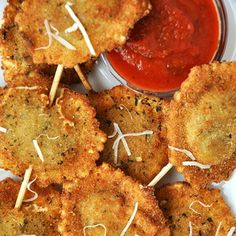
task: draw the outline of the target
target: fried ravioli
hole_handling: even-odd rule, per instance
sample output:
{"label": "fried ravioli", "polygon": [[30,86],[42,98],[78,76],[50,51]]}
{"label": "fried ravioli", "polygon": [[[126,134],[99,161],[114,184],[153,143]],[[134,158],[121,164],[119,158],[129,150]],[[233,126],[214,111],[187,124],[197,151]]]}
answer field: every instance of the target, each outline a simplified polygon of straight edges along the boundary
{"label": "fried ravioli", "polygon": [[228,178],[232,170],[236,168],[236,157],[235,153],[236,147],[236,62],[228,63],[223,63],[214,63],[210,65],[204,65],[193,68],[188,78],[182,85],[180,91],[175,94],[174,99],[170,104],[169,117],[167,123],[168,132],[167,133],[169,145],[180,149],[184,149],[190,151],[196,159],[195,161],[203,165],[202,169],[195,166],[183,166],[184,161],[193,161],[184,154],[175,150],[170,150],[170,162],[177,167],[177,170],[185,175],[187,181],[191,183],[195,188],[204,187],[213,182],[218,182]]}
{"label": "fried ravioli", "polygon": [[[134,181],[129,177],[124,175],[122,171],[114,169],[107,164],[103,164],[102,166],[98,167],[91,173],[89,177],[64,184],[64,192],[62,198],[62,221],[59,225],[60,232],[66,236],[79,235],[105,235],[105,230],[107,236],[122,235],[121,233],[127,224],[131,216],[134,215],[134,218],[125,235],[145,235],[149,236],[160,235],[164,236],[169,234],[169,229],[165,224],[165,220],[160,209],[159,209],[151,188],[144,188]],[[136,206],[137,213],[133,214],[135,206]]]}
{"label": "fried ravioli", "polygon": [[[131,156],[128,155],[121,141],[118,147],[118,166],[124,170],[130,176],[140,181],[144,184],[148,184],[153,178],[168,162],[166,136],[166,130],[164,124],[164,118],[163,113],[164,105],[164,101],[156,97],[147,96],[135,93],[122,85],[101,93],[91,95],[90,98],[97,111],[97,117],[101,124],[101,129],[110,136],[114,130],[114,123],[118,124],[123,134],[132,133],[138,133],[147,130],[153,131],[153,135],[145,135],[137,137],[125,137],[131,152]],[[107,140],[104,150],[101,156],[101,161],[104,161],[116,166],[114,162],[114,151],[112,147],[118,136],[117,135]]]}
{"label": "fried ravioli", "polygon": [[15,24],[14,19],[16,15],[20,8],[21,1],[17,0],[10,0],[9,3],[4,12],[4,22],[1,27],[0,34],[1,35],[0,40],[0,47],[2,59],[2,63],[4,71],[4,77],[6,81],[10,84],[14,83],[21,84],[21,79],[20,75],[18,80],[16,77],[20,74],[26,75],[30,78],[31,76],[38,77],[39,81],[41,77],[40,70],[43,69],[40,65],[34,65],[31,57],[27,51],[27,47],[24,40],[21,36],[18,31],[17,25]]}
{"label": "fried ravioli", "polygon": [[0,133],[1,146],[0,149],[0,167],[4,169],[11,170],[14,174],[22,176],[31,163],[33,166],[33,176],[37,176],[37,181],[40,186],[46,186],[52,183],[61,183],[66,179],[71,180],[75,177],[83,177],[89,174],[90,170],[95,167],[95,162],[99,157],[99,152],[103,150],[103,145],[106,140],[106,136],[99,128],[99,124],[95,117],[96,112],[90,105],[88,99],[84,96],[66,89],[61,89],[55,104],[50,108],[48,107],[49,99],[44,88],[37,87],[16,87],[18,88],[2,89],[0,94],[1,99],[0,108],[0,126],[7,129],[6,133]]}
{"label": "fried ravioli", "polygon": [[[58,225],[60,220],[61,202],[61,194],[54,186],[50,186],[46,188],[41,188],[34,184],[36,183],[37,183],[37,178],[35,183],[33,183],[31,189],[38,194],[38,198],[31,202],[23,203],[21,210],[24,215],[24,223],[23,228],[24,234],[30,234],[50,236],[59,236],[60,234],[58,230]],[[28,199],[32,197],[32,193],[30,196],[28,191],[25,199]]]}
{"label": "fried ravioli", "polygon": [[[22,5],[22,11],[17,15],[16,20],[22,33],[27,41],[32,54],[34,63],[63,64],[65,67],[72,68],[76,65],[88,61],[91,57],[88,47],[81,33],[77,28],[68,34],[64,31],[71,27],[75,22],[64,6],[69,5],[76,17],[78,17],[84,27],[95,50],[96,56],[107,50],[108,51],[125,43],[129,29],[133,27],[138,20],[149,13],[151,6],[148,0],[139,0],[122,1],[114,0],[110,1],[100,0],[89,0],[85,1],[79,0],[73,0],[69,1],[61,0],[54,0],[50,1],[46,0],[25,0]],[[53,39],[52,45],[45,49],[37,50],[48,45],[48,38],[44,23],[47,19],[51,30],[68,42],[71,46],[67,47]]]}
{"label": "fried ravioli", "polygon": [[[32,57],[29,53],[27,47],[28,47],[27,42],[22,36],[19,31],[18,26],[15,22],[15,18],[16,14],[20,11],[21,7],[22,0],[9,0],[9,3],[5,9],[3,18],[4,22],[0,30],[0,48],[2,65],[4,70],[4,78],[8,85],[13,86],[28,86],[39,85],[45,81],[45,77],[52,78],[54,75],[56,70],[56,66],[50,66],[46,64],[34,64]],[[62,77],[62,83],[69,83],[78,82],[79,79],[75,71],[70,69],[64,69]],[[83,66],[85,74],[90,70],[93,63],[90,62],[84,65]]]}
{"label": "fried ravioli", "polygon": [[[171,231],[171,236],[190,235],[190,231],[189,227],[190,223],[192,227],[192,235],[199,235],[210,236],[215,235],[222,236],[227,235],[231,227],[236,226],[236,221],[231,213],[229,207],[225,203],[221,196],[219,190],[194,190],[189,184],[185,183],[175,183],[177,184],[167,185],[162,187],[156,191],[156,196],[159,202],[160,207],[162,210],[166,219],[168,219]],[[219,226],[219,234],[216,233]]]}
{"label": "fried ravioli", "polygon": [[[13,235],[24,235],[22,234],[56,236],[60,235],[58,231],[58,222],[60,218],[60,212],[61,206],[60,193],[51,186],[44,189],[38,187],[33,183],[31,189],[39,195],[37,199],[31,202],[27,203],[23,203],[21,210],[14,209],[14,205],[20,188],[20,183],[9,179],[0,182],[0,217],[0,236]],[[32,198],[31,193],[27,192],[25,199]]]}
{"label": "fried ravioli", "polygon": [[16,235],[20,235],[22,232],[22,226],[24,223],[24,214],[16,209],[14,209],[15,202],[20,188],[20,184],[10,179],[3,180],[5,181],[0,182],[0,236]]}

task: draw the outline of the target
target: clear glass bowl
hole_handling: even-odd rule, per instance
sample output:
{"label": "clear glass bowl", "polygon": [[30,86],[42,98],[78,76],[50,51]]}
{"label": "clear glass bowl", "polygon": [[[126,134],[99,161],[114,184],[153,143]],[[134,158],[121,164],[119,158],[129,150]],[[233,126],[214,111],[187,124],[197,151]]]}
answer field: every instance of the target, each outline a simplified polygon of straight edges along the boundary
{"label": "clear glass bowl", "polygon": [[[230,8],[232,11],[232,6],[229,5],[230,1],[219,0],[215,0],[214,2],[217,10],[220,24],[219,25],[220,28],[219,33],[220,31],[219,38],[219,44],[218,49],[215,54],[211,61],[233,60],[231,58],[230,60],[230,55],[225,56],[225,51],[227,47],[228,39],[229,25],[229,21],[232,21],[232,17],[235,17],[233,13],[235,12],[233,10],[231,13]],[[178,89],[168,91],[160,92],[147,91],[129,82],[119,74],[119,72],[114,69],[112,65],[109,61],[106,55],[107,54],[102,54],[101,59],[107,69],[112,77],[119,81],[122,84],[139,93],[142,93],[156,96],[161,97],[171,97],[177,90]],[[236,56],[236,51],[235,54]]]}

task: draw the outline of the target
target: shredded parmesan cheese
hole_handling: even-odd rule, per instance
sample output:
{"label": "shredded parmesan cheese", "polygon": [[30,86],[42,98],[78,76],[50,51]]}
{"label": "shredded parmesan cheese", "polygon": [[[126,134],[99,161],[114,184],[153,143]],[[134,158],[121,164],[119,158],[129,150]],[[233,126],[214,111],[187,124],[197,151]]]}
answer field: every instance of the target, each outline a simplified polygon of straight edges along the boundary
{"label": "shredded parmesan cheese", "polygon": [[30,202],[36,200],[38,198],[38,194],[29,187],[31,187],[31,183],[32,184],[36,181],[37,177],[35,179],[28,183],[27,187],[28,191],[29,191],[34,194],[34,196],[30,198],[23,201],[24,202]]}
{"label": "shredded parmesan cheese", "polygon": [[39,157],[42,162],[44,162],[44,158],[40,148],[38,144],[37,140],[33,140],[33,144]]}
{"label": "shredded parmesan cheese", "polygon": [[[116,123],[114,123],[114,127],[116,130],[118,134],[118,138],[116,139],[120,138],[123,144],[128,156],[131,156],[131,152],[128,145],[126,140],[123,136],[123,134],[118,124]],[[114,164],[117,164],[118,160],[118,147],[119,143],[118,142],[115,147],[115,144],[116,140],[113,145],[114,152],[114,156],[116,161],[113,162],[117,162]]]}
{"label": "shredded parmesan cheese", "polygon": [[119,135],[115,141],[113,145],[114,153],[114,158],[117,159],[118,159],[118,148],[120,140],[122,140],[122,141],[127,152],[128,156],[131,156],[131,153],[128,146],[128,144],[126,148],[125,142],[127,145],[127,142],[125,141],[124,143],[124,138],[127,137],[133,136],[134,137],[140,136],[149,135],[153,134],[153,131],[148,130],[138,133],[129,133],[125,134],[119,133],[119,130],[116,131],[120,134]]}
{"label": "shredded parmesan cheese", "polygon": [[44,22],[45,27],[47,35],[48,35],[48,45],[46,46],[41,47],[34,49],[37,50],[45,50],[51,47],[52,43],[52,32],[51,32],[49,24],[47,19],[45,19]]}
{"label": "shredded parmesan cheese", "polygon": [[120,236],[124,236],[132,223],[138,210],[138,202],[136,202],[134,206],[134,209],[132,214],[127,224],[121,233]]}
{"label": "shredded parmesan cheese", "polygon": [[148,135],[152,135],[153,133],[153,131],[149,130],[145,130],[145,131],[137,133],[131,133],[123,134],[119,137],[117,138],[113,145],[113,148],[119,143],[121,139],[125,137],[129,137],[133,136],[134,137]]}
{"label": "shredded parmesan cheese", "polygon": [[15,89],[20,90],[37,90],[38,88],[38,86],[34,86],[30,87],[26,86],[17,86],[19,87],[15,87]]}
{"label": "shredded parmesan cheese", "polygon": [[60,43],[65,47],[68,49],[72,50],[76,50],[76,48],[71,44],[63,38],[60,36],[56,34],[52,34],[52,37]]}
{"label": "shredded parmesan cheese", "polygon": [[7,133],[7,129],[2,127],[0,127],[0,132],[5,133]]}
{"label": "shredded parmesan cheese", "polygon": [[59,35],[59,31],[52,25],[49,26],[55,31],[54,35],[52,32],[52,37],[60,43],[65,47],[71,50],[76,50],[76,48],[71,44],[70,43],[60,36]]}
{"label": "shredded parmesan cheese", "polygon": [[[113,123],[114,127],[114,131],[112,135],[110,136],[107,137],[109,138],[113,138],[118,132],[118,138],[122,136],[123,134],[117,123]],[[131,156],[131,152],[127,143],[124,137],[121,139],[123,144],[128,156]],[[118,145],[117,143],[117,148],[116,146],[115,148],[113,144],[114,153],[114,164],[116,165],[118,162]]]}
{"label": "shredded parmesan cheese", "polygon": [[115,124],[117,123],[112,124],[114,125],[114,130],[112,134],[107,137],[110,138],[110,139],[115,137],[117,133],[117,130]]}
{"label": "shredded parmesan cheese", "polygon": [[172,146],[168,146],[169,149],[172,150],[177,151],[183,153],[187,156],[192,160],[195,161],[193,160],[197,160],[196,159],[193,154],[189,151],[184,149],[180,149]]}
{"label": "shredded parmesan cheese", "polygon": [[38,213],[41,212],[47,212],[48,210],[48,208],[47,207],[43,207],[36,205],[38,204],[33,204],[33,209],[34,207],[33,211]]}
{"label": "shredded parmesan cheese", "polygon": [[[43,47],[37,48],[34,50],[44,50],[50,48],[52,44],[52,38],[53,38],[65,47],[70,50],[76,50],[76,48],[71,44],[70,43],[60,36],[59,37],[59,32],[54,26],[50,25],[49,24],[47,19],[46,18],[44,22],[46,30],[48,37],[48,45]],[[52,33],[50,27],[56,32],[54,33]]]}
{"label": "shredded parmesan cheese", "polygon": [[189,236],[192,236],[193,234],[192,224],[193,223],[189,222]]}
{"label": "shredded parmesan cheese", "polygon": [[134,159],[138,162],[142,162],[142,157],[138,156],[140,157],[137,157]]}
{"label": "shredded parmesan cheese", "polygon": [[77,31],[79,28],[77,24],[75,22],[73,25],[65,30],[65,33],[71,33]]}
{"label": "shredded parmesan cheese", "polygon": [[36,139],[36,140],[43,136],[46,136],[48,140],[55,140],[59,138],[59,136],[51,137],[48,136],[48,134],[40,134]]}
{"label": "shredded parmesan cheese", "polygon": [[[117,165],[118,161],[118,151],[119,143],[121,140],[123,144],[128,156],[131,156],[131,152],[126,140],[125,137],[132,136],[138,136],[149,135],[153,134],[153,131],[147,130],[143,132],[137,133],[131,133],[123,134],[117,123],[113,123],[114,127],[114,132],[107,138],[113,138],[118,132],[118,136],[117,138],[114,142],[112,147],[114,151],[114,164]],[[137,160],[141,161],[140,158]]]}
{"label": "shredded parmesan cheese", "polygon": [[182,166],[195,166],[200,168],[201,169],[210,169],[211,167],[211,165],[205,165],[195,161],[185,161],[181,163],[184,165]]}
{"label": "shredded parmesan cheese", "polygon": [[119,107],[122,111],[125,107],[125,109],[128,113],[132,121],[133,119],[132,114],[131,113],[127,107],[125,105],[121,104],[120,103]]}
{"label": "shredded parmesan cheese", "polygon": [[222,222],[220,222],[217,228],[215,236],[218,236],[221,226]]}
{"label": "shredded parmesan cheese", "polygon": [[97,224],[95,225],[89,225],[84,227],[83,230],[84,236],[86,236],[86,229],[91,228],[101,227],[104,228],[104,236],[106,236],[107,230],[105,225],[103,224]]}
{"label": "shredded parmesan cheese", "polygon": [[194,201],[189,205],[189,209],[190,209],[197,214],[198,214],[202,215],[194,209],[193,206],[195,203],[198,203],[202,206],[208,208],[209,208],[214,204],[207,205],[202,202],[198,200],[195,201]]}
{"label": "shredded parmesan cheese", "polygon": [[[66,9],[71,17],[74,21],[78,28],[82,34],[84,38],[88,48],[91,54],[91,55],[96,56],[96,53],[93,46],[87,33],[84,27],[78,18],[73,11],[71,7],[72,4],[68,3],[65,6]],[[67,34],[68,30],[71,31],[71,27],[70,30],[68,28],[66,31]],[[74,31],[75,27],[73,24],[73,29]]]}
{"label": "shredded parmesan cheese", "polygon": [[227,234],[227,236],[233,236],[234,233],[236,228],[235,227],[231,227],[231,228]]}

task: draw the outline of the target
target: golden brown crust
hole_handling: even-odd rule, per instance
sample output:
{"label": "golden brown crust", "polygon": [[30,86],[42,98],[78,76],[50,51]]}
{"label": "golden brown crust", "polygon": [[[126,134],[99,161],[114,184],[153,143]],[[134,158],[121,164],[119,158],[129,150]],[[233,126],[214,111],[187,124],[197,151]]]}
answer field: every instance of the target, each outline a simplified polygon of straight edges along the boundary
{"label": "golden brown crust", "polygon": [[[120,234],[127,223],[133,211],[135,203],[138,202],[138,210],[133,222],[126,235],[132,235],[136,234],[141,235],[169,235],[169,230],[166,226],[164,217],[159,209],[151,188],[144,188],[134,181],[129,177],[124,175],[122,171],[114,169],[107,164],[103,164],[102,166],[96,168],[89,177],[69,183],[64,185],[64,192],[62,198],[62,221],[59,226],[60,231],[64,236],[71,235],[84,235],[83,232],[84,227],[88,225],[103,224],[106,228],[107,232],[107,236]],[[86,230],[87,235],[102,235],[105,230],[101,227]]]}
{"label": "golden brown crust", "polygon": [[5,211],[1,211],[1,208],[0,211],[0,236],[17,235],[21,235],[22,233],[22,227],[24,223],[24,217],[23,213],[18,211],[19,210],[12,208],[14,209],[8,209]]}
{"label": "golden brown crust", "polygon": [[[148,96],[135,93],[123,86],[118,86],[110,90],[96,94],[92,94],[90,98],[97,111],[97,117],[101,124],[101,129],[110,136],[114,130],[114,122],[118,124],[123,134],[130,133],[135,133],[142,132],[146,130],[152,130],[155,134],[136,137],[125,137],[132,154],[129,158],[122,143],[120,142],[118,154],[119,166],[123,170],[129,175],[147,185],[154,177],[168,162],[166,135],[166,129],[164,125],[164,118],[162,109],[167,102],[155,97]],[[104,161],[116,166],[114,163],[114,151],[112,148],[114,142],[117,138],[117,134],[115,137],[107,140],[104,150],[102,153],[100,161]]]}
{"label": "golden brown crust", "polygon": [[[39,64],[37,65],[33,63],[32,57],[29,53],[27,47],[26,42],[20,33],[17,25],[15,22],[15,18],[16,14],[20,11],[23,0],[10,0],[4,12],[4,22],[0,29],[0,50],[2,58],[2,64],[4,71],[4,78],[9,86],[27,86],[40,85],[46,81],[45,77],[47,77],[48,82],[51,82],[56,70],[56,66],[50,66],[46,64]],[[71,69],[65,69],[62,76],[62,83],[72,83],[79,82],[79,79],[75,71]],[[91,69],[91,65],[83,65],[85,73],[86,73]]]}
{"label": "golden brown crust", "polygon": [[[33,176],[37,176],[39,185],[46,186],[52,183],[61,183],[66,179],[71,180],[75,177],[83,177],[88,175],[91,169],[95,167],[95,162],[99,157],[99,152],[103,150],[103,144],[106,140],[106,136],[99,128],[99,123],[95,118],[96,112],[90,105],[88,99],[84,96],[66,89],[61,89],[55,105],[50,108],[48,107],[49,99],[45,90],[39,87],[33,90],[12,88],[8,89],[2,89],[0,109],[0,126],[5,127],[9,130],[5,133],[0,134],[1,145],[0,150],[0,164],[1,168],[8,169],[18,175],[23,175],[30,164],[33,164]],[[33,140],[37,140],[39,146],[44,158],[44,162],[41,161],[33,144]]]}
{"label": "golden brown crust", "polygon": [[[24,225],[23,230],[24,228],[23,234],[29,234],[53,236],[59,236],[60,234],[58,231],[58,226],[60,219],[60,211],[62,206],[61,201],[61,193],[57,191],[54,186],[50,186],[46,188],[41,188],[37,186],[37,178],[36,181],[31,185],[31,189],[38,194],[38,198],[32,202],[27,203],[23,203],[21,210],[24,214]],[[27,194],[24,199],[28,199],[34,196],[27,190]]]}
{"label": "golden brown crust", "polygon": [[[40,81],[41,75],[40,70],[44,68],[39,65],[34,65],[31,57],[27,51],[27,48],[24,40],[18,32],[18,28],[14,21],[16,15],[20,8],[21,1],[17,0],[10,0],[9,3],[4,12],[4,22],[0,30],[0,47],[2,59],[2,63],[4,71],[4,77],[6,81],[10,84],[21,84],[21,77],[15,79],[19,74],[28,75],[28,77],[35,76],[40,77],[38,78]],[[25,81],[30,82],[31,80],[27,80]]]}
{"label": "golden brown crust", "polygon": [[[67,1],[63,0],[55,0],[51,1],[43,0],[25,0],[22,5],[22,11],[16,16],[16,21],[19,25],[20,30],[23,34],[28,43],[28,47],[30,48],[35,63],[62,64],[69,68],[73,68],[76,64],[80,64],[89,60],[91,57],[90,53],[80,31],[69,33],[71,34],[63,32],[68,28],[74,24],[74,22],[68,13],[65,7]],[[125,43],[129,31],[139,19],[148,14],[151,7],[148,0],[137,1],[137,0],[122,1],[114,0],[108,2],[104,0],[89,0],[85,2],[81,0],[73,0],[69,2],[73,4],[71,7],[86,29],[97,55],[107,50],[110,50]],[[54,40],[51,47],[46,50],[36,50],[34,49],[49,45],[48,44],[48,38],[45,31],[44,22],[45,18],[51,24],[59,30],[61,36],[73,45],[77,50],[70,50],[65,47]]]}
{"label": "golden brown crust", "polygon": [[[31,186],[31,189],[36,192],[39,196],[37,199],[28,203],[23,203],[21,210],[14,209],[14,205],[20,188],[20,182],[16,182],[10,179],[6,179],[0,183],[0,235],[18,235],[27,234],[55,236],[59,236],[58,227],[58,222],[60,218],[61,200],[60,193],[53,188],[53,186],[50,186],[44,189],[39,188],[34,182]],[[30,198],[34,195],[28,191],[26,193],[25,200]]]}
{"label": "golden brown crust", "polygon": [[182,85],[180,91],[175,94],[173,102],[171,100],[169,115],[167,124],[168,128],[168,137],[169,145],[182,149],[190,150],[199,163],[211,165],[211,168],[203,170],[196,167],[183,167],[182,161],[192,161],[182,153],[170,150],[170,162],[177,167],[177,170],[185,175],[186,179],[195,187],[205,187],[212,182],[219,182],[224,179],[228,178],[231,172],[236,166],[236,158],[235,154],[236,142],[236,122],[235,118],[236,114],[236,62],[230,63],[214,63],[210,65],[205,65],[193,68],[187,80]]}
{"label": "golden brown crust", "polygon": [[[218,236],[228,235],[227,234],[231,227],[236,226],[236,221],[233,216],[229,208],[225,203],[223,199],[220,195],[220,190],[201,190],[197,191],[192,188],[189,184],[185,183],[178,183],[170,185],[166,185],[162,187],[156,191],[156,196],[159,202],[160,207],[162,210],[166,219],[168,219],[171,231],[171,236],[189,235],[189,222],[191,222],[193,229],[193,235],[203,235],[208,236],[215,235],[218,227],[221,222],[221,227]],[[205,204],[211,207],[205,207],[194,201],[199,201],[204,204]],[[190,205],[193,210],[189,209]],[[192,211],[195,210],[196,212]]]}
{"label": "golden brown crust", "polygon": [[20,189],[20,185],[19,183],[12,180],[13,179],[8,178],[3,181],[0,181],[0,209],[3,211],[10,208],[14,208],[18,193]]}

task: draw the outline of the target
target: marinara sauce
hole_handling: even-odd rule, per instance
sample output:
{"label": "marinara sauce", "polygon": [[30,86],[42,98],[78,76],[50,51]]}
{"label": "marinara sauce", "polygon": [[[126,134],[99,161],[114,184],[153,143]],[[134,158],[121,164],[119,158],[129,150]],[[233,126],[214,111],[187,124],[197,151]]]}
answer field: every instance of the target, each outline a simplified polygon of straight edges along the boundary
{"label": "marinara sauce", "polygon": [[146,90],[156,92],[161,92],[173,90],[179,88],[182,81],[186,79],[188,74],[193,66],[208,63],[213,59],[218,48],[220,29],[217,10],[213,0],[151,0],[153,8],[149,15],[137,23],[131,33],[129,40],[122,48],[107,54],[108,60],[116,71],[125,79],[132,84]]}

